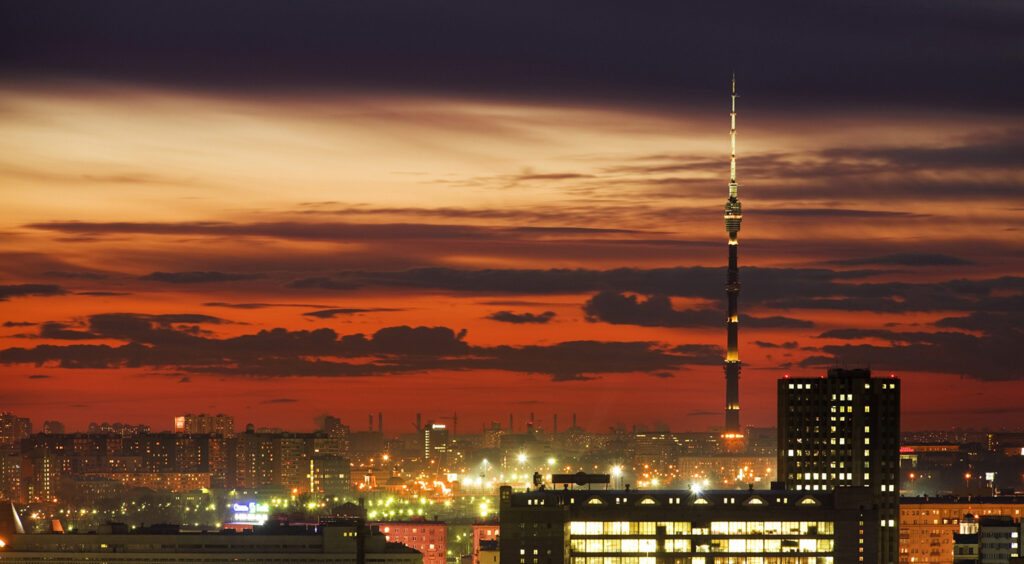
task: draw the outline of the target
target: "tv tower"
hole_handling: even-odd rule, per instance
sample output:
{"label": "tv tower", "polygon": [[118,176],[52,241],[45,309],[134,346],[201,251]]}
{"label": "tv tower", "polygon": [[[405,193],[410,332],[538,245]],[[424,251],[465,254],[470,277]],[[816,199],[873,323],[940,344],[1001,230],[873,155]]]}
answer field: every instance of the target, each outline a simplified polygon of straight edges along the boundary
{"label": "tv tower", "polygon": [[725,225],[728,236],[728,248],[729,252],[726,291],[728,308],[727,327],[727,349],[724,365],[726,385],[725,436],[731,438],[742,436],[739,421],[739,377],[741,365],[738,354],[738,296],[740,289],[737,254],[738,248],[738,234],[742,217],[741,206],[738,196],[738,185],[736,177],[736,100],[735,74],[732,78],[731,109],[731,127],[730,134],[731,148],[729,194],[725,206]]}

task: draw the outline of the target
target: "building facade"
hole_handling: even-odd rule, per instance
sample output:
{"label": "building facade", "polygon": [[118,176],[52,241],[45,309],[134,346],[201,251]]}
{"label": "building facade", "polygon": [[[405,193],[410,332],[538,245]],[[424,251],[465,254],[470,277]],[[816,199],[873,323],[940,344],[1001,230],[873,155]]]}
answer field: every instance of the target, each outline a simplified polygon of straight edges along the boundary
{"label": "building facade", "polygon": [[376,527],[388,542],[400,543],[419,551],[423,554],[423,564],[447,564],[447,526],[445,522],[418,520],[408,521],[380,522],[370,523],[370,526]]}
{"label": "building facade", "polygon": [[982,518],[990,516],[1006,516],[1019,520],[1024,516],[1024,496],[924,496],[920,497],[903,497],[900,501],[900,564],[928,563],[933,564],[954,564],[954,535],[960,532],[962,519],[967,515]]}
{"label": "building facade", "polygon": [[842,488],[829,492],[801,492],[778,490],[722,490],[705,492],[666,490],[539,490],[515,493],[506,485],[500,491],[500,547],[502,563],[543,564],[841,564],[877,561],[877,527],[868,526],[879,518],[867,488]]}
{"label": "building facade", "polygon": [[899,447],[900,381],[895,378],[872,378],[869,370],[830,369],[826,378],[785,378],[778,381],[778,479],[797,492],[830,491],[839,486],[869,487],[879,511],[879,563],[894,564],[899,560]]}

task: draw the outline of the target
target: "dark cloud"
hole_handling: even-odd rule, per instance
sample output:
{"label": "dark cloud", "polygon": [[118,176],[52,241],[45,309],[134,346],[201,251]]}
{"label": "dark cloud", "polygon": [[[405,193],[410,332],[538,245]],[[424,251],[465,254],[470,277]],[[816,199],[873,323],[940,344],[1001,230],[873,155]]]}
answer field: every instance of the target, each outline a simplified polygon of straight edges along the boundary
{"label": "dark cloud", "polygon": [[234,273],[225,273],[213,271],[199,272],[201,271],[194,271],[190,272],[154,272],[148,275],[142,277],[139,279],[179,284],[207,283],[212,282],[226,282],[264,278],[265,274],[254,273],[250,274]]}
{"label": "dark cloud", "polygon": [[330,306],[313,304],[265,303],[237,303],[215,302],[206,302],[201,305],[212,307],[221,307],[237,309],[250,310],[278,307],[315,308],[327,308]]}
{"label": "dark cloud", "polygon": [[88,316],[88,330],[77,330],[66,324],[55,322],[42,323],[37,337],[41,338],[63,340],[117,339],[149,343],[158,343],[168,341],[177,343],[188,342],[189,336],[201,333],[200,324],[222,324],[228,321],[216,317],[199,314],[174,314],[150,315],[127,313],[110,313]]}
{"label": "dark cloud", "polygon": [[400,311],[398,309],[388,308],[370,308],[366,309],[354,308],[332,308],[334,309],[329,309],[303,313],[302,315],[307,316],[315,317],[323,319],[333,318],[338,316],[372,312]]}
{"label": "dark cloud", "polygon": [[169,316],[143,316],[128,314],[103,314],[89,317],[89,331],[102,338],[127,342],[122,345],[40,345],[33,348],[10,348],[0,351],[0,363],[46,365],[82,369],[127,367],[132,368],[175,369],[183,372],[261,377],[302,376],[339,377],[371,376],[437,370],[493,370],[548,375],[559,381],[591,378],[601,374],[641,372],[654,373],[680,369],[688,364],[707,364],[712,353],[721,359],[719,348],[695,344],[668,350],[654,342],[626,342],[572,341],[551,345],[478,347],[464,341],[466,332],[442,327],[415,327],[401,326],[382,328],[369,337],[360,333],[341,336],[329,329],[307,331],[269,330],[223,339],[200,335],[165,320]]}
{"label": "dark cloud", "polygon": [[[692,5],[669,1],[648,2],[642,10],[623,10],[621,4],[603,0],[585,5],[540,3],[488,4],[458,0],[441,9],[411,0],[359,3],[316,2],[285,6],[269,0],[249,1],[242,13],[233,5],[190,0],[148,4],[145,10],[130,0],[110,0],[90,10],[68,11],[58,0],[36,0],[8,10],[0,24],[0,47],[8,73],[54,73],[194,88],[231,89],[247,93],[269,89],[322,90],[364,88],[380,90],[599,101],[603,103],[692,106],[721,91],[729,68],[738,70],[742,91],[754,91],[766,103],[804,109],[810,106],[910,106],[916,109],[963,107],[990,112],[1017,112],[1022,73],[1017,48],[1024,17],[1013,3],[795,2],[779,5],[752,2]],[[723,44],[722,29],[729,29],[729,41]]]}
{"label": "dark cloud", "polygon": [[121,292],[99,291],[87,291],[85,292],[76,292],[76,295],[94,296],[98,297],[113,296],[118,296],[131,295],[131,292]]}
{"label": "dark cloud", "polygon": [[[634,292],[642,294],[719,299],[723,294],[724,268],[686,267],[647,269],[623,268],[608,270],[572,269],[550,269],[546,270],[512,269],[460,270],[450,268],[432,267],[389,272],[347,271],[332,277],[312,278],[294,281],[287,286],[298,289],[329,289],[348,290],[371,286],[435,289],[475,293],[574,294],[604,291]],[[839,271],[823,269],[784,269],[744,267],[741,271],[755,293],[772,297],[788,296],[805,290],[813,295],[834,295],[833,286],[837,280],[862,278],[878,271]]]}
{"label": "dark cloud", "polygon": [[51,376],[44,374],[33,374],[28,376],[29,379],[47,379],[51,378]]}
{"label": "dark cloud", "polygon": [[0,285],[0,301],[5,301],[13,297],[34,296],[50,296],[63,295],[68,292],[59,286],[44,284],[19,284],[17,285]]}
{"label": "dark cloud", "polygon": [[776,343],[761,341],[754,341],[755,345],[762,348],[774,348],[791,349],[795,349],[798,347],[798,343],[795,341],[790,341],[784,342],[780,344]]}
{"label": "dark cloud", "polygon": [[75,272],[65,271],[48,271],[43,273],[43,276],[51,278],[71,279],[90,280],[103,280],[109,277],[106,274],[88,271],[79,271]]}
{"label": "dark cloud", "polygon": [[272,404],[291,403],[295,403],[299,401],[292,398],[275,398],[261,401],[260,404]]}
{"label": "dark cloud", "polygon": [[25,322],[7,321],[3,323],[3,327],[17,327],[32,326],[37,324],[33,322]]}
{"label": "dark cloud", "polygon": [[182,376],[178,381],[179,384],[190,383],[191,381],[190,377],[186,376]]}
{"label": "dark cloud", "polygon": [[503,322],[517,324],[545,324],[555,317],[555,313],[551,311],[546,311],[540,314],[526,313],[515,313],[505,310],[488,314],[487,319]]}
{"label": "dark cloud", "polygon": [[48,322],[40,325],[39,338],[67,340],[85,340],[101,338],[101,336],[88,331],[81,331],[70,329],[65,324],[54,322]]}
{"label": "dark cloud", "polygon": [[886,341],[888,345],[858,344],[824,345],[820,348],[827,356],[812,356],[802,361],[801,366],[820,366],[833,365],[838,362],[881,367],[887,371],[906,371],[957,374],[980,380],[1013,380],[1024,379],[1024,359],[1019,344],[1024,341],[1024,318],[1020,311],[999,313],[977,312],[963,317],[942,319],[935,324],[944,327],[961,328],[981,333],[980,335],[950,331],[900,331],[868,329],[847,329],[826,331],[819,337],[849,341],[871,339]]}
{"label": "dark cloud", "polygon": [[[646,295],[698,298],[719,302],[723,300],[724,268],[679,267],[675,268],[592,270],[587,269],[513,270],[509,269],[461,270],[446,268],[423,268],[388,272],[348,271],[329,277],[303,279],[287,284],[292,289],[349,290],[366,287],[395,287],[443,290],[473,293],[547,294],[574,294],[596,292],[604,294],[598,306],[608,305],[609,310],[598,308],[594,313],[603,312],[605,321],[624,323],[630,318],[658,324],[713,326],[721,324],[721,314],[711,310],[689,310],[672,314],[662,298],[633,305],[614,298],[613,293],[633,293]],[[924,311],[1018,311],[1024,308],[1024,277],[1007,276],[999,278],[916,283],[900,282],[853,282],[884,271],[741,267],[740,276],[744,284],[740,299],[744,307],[757,306],[780,309],[801,309],[884,312],[893,313]],[[809,323],[784,317],[747,317],[740,322],[751,327],[807,327]]]}
{"label": "dark cloud", "polygon": [[690,344],[688,345],[680,345],[671,349],[672,352],[680,354],[687,358],[689,364],[700,365],[716,365],[722,363],[726,351],[721,346],[714,345]]}
{"label": "dark cloud", "polygon": [[906,266],[956,266],[973,264],[972,262],[949,255],[934,253],[900,253],[881,256],[831,261],[831,264],[847,266],[885,265]]}
{"label": "dark cloud", "polygon": [[[601,321],[614,324],[667,327],[721,327],[725,325],[725,313],[718,309],[697,309],[675,310],[668,296],[662,295],[652,295],[643,300],[635,295],[627,295],[616,292],[601,292],[589,299],[583,307],[587,320],[594,322]],[[777,328],[804,328],[813,326],[813,322],[781,316],[761,317],[740,315],[740,323],[745,326],[760,328],[764,327]]]}

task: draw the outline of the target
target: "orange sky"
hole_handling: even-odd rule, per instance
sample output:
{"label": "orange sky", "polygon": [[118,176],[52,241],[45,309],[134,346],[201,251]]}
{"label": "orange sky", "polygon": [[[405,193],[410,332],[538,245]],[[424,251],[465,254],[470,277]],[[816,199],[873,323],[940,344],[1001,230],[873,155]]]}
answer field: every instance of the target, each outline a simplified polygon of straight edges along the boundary
{"label": "orange sky", "polygon": [[[728,97],[719,106],[666,109],[373,92],[241,96],[83,80],[43,83],[22,80],[0,83],[0,290],[0,409],[81,429],[90,421],[142,422],[166,430],[175,414],[199,411],[232,413],[238,422],[309,430],[315,416],[329,412],[362,430],[368,413],[385,412],[385,430],[406,432],[418,411],[428,420],[459,412],[461,431],[533,412],[546,428],[557,411],[563,428],[575,412],[584,427],[598,431],[619,423],[697,430],[721,425],[725,379],[714,348],[724,346],[725,330],[699,312],[723,308],[726,241],[721,215],[728,174]],[[741,313],[760,319],[740,324],[742,424],[774,426],[774,382],[785,373],[814,376],[835,362],[902,377],[904,428],[1013,425],[1021,413],[1020,355],[1005,346],[1019,335],[1024,213],[1020,160],[977,157],[1018,132],[1002,118],[971,112],[797,112],[772,108],[750,93],[739,105],[739,176],[745,215],[740,238]],[[450,327],[450,334],[406,332],[374,336],[382,328]],[[252,335],[277,328],[282,344],[264,344]],[[334,332],[326,345],[310,332],[326,327]],[[113,352],[124,345],[139,346],[144,355]],[[671,310],[647,299],[671,295]],[[343,336],[366,335],[354,349]]]}

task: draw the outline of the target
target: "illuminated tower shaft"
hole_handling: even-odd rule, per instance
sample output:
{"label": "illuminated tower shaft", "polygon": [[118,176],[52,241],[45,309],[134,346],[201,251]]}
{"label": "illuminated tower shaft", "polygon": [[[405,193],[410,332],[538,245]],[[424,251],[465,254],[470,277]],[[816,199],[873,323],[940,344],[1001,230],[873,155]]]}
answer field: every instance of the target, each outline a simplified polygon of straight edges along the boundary
{"label": "illuminated tower shaft", "polygon": [[742,217],[741,206],[738,197],[738,184],[736,178],[736,99],[735,78],[733,76],[731,102],[731,149],[729,194],[725,207],[725,225],[728,236],[729,257],[726,288],[728,310],[727,325],[727,350],[724,365],[726,384],[725,433],[730,434],[740,434],[739,413],[739,377],[741,365],[738,354],[738,296],[740,289],[738,274],[738,234]]}

